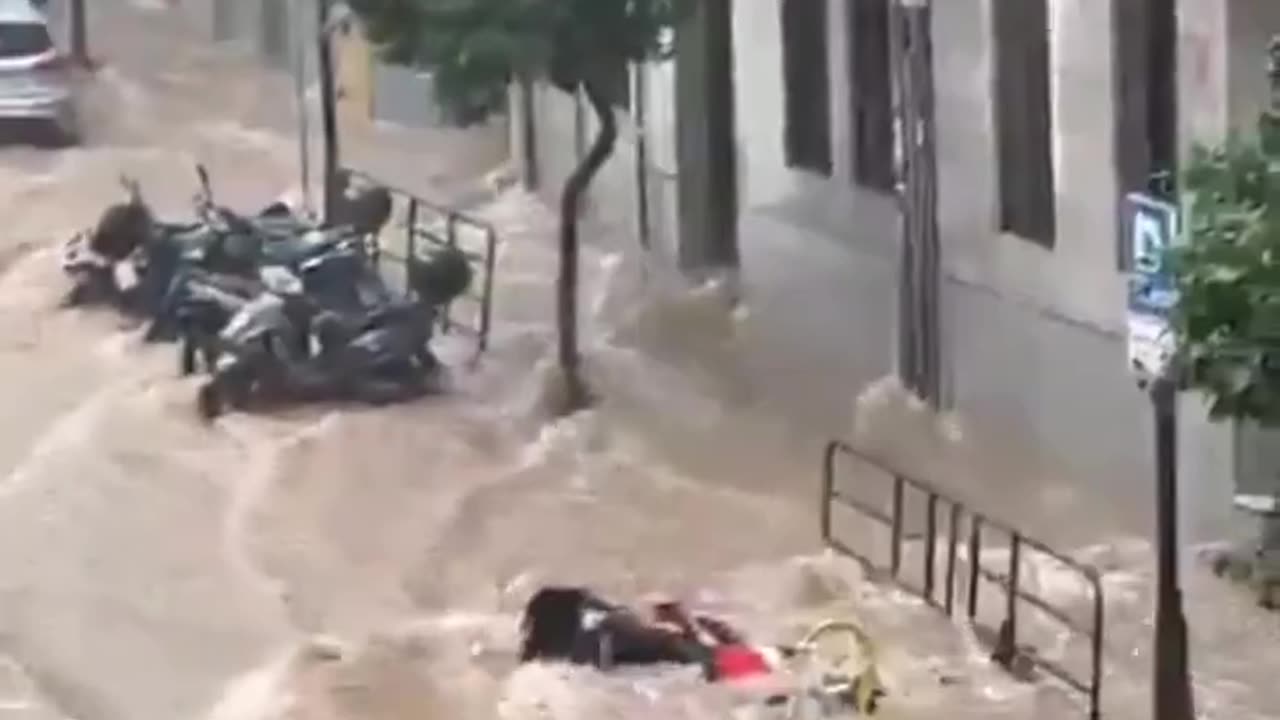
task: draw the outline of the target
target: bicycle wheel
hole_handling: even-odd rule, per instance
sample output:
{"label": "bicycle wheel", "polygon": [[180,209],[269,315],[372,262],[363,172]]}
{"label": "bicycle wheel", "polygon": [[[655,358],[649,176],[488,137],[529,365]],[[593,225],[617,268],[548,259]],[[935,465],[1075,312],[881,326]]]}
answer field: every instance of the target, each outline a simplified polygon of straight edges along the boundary
{"label": "bicycle wheel", "polygon": [[815,672],[824,677],[852,680],[864,674],[875,665],[875,651],[873,642],[864,630],[853,622],[832,620],[821,623],[813,628],[801,642],[802,656],[806,658],[810,672]]}

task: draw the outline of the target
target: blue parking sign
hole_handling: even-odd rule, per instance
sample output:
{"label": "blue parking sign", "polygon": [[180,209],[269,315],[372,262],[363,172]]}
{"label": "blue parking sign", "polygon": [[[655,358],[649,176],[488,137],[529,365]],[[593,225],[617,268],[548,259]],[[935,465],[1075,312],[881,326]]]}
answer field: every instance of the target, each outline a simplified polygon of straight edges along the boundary
{"label": "blue parking sign", "polygon": [[1162,373],[1175,349],[1173,332],[1170,326],[1170,317],[1177,300],[1177,290],[1172,271],[1168,266],[1167,251],[1177,241],[1179,234],[1178,208],[1174,205],[1139,193],[1126,195],[1124,202],[1124,214],[1130,275],[1128,285],[1127,304],[1129,363],[1133,371],[1148,377]]}
{"label": "blue parking sign", "polygon": [[1179,232],[1178,208],[1172,204],[1138,193],[1126,195],[1124,206],[1130,258],[1129,310],[1166,316],[1176,301],[1176,289],[1171,269],[1167,267],[1167,250],[1176,241]]}

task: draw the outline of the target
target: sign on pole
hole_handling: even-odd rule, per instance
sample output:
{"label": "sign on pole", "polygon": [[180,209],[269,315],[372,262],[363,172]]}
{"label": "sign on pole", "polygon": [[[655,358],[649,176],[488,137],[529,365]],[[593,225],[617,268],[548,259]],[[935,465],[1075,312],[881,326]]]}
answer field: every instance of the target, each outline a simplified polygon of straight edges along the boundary
{"label": "sign on pole", "polygon": [[1139,193],[1131,193],[1124,199],[1125,226],[1129,235],[1131,262],[1127,298],[1128,358],[1130,367],[1140,378],[1150,380],[1163,374],[1175,351],[1175,338],[1170,319],[1177,300],[1176,284],[1167,260],[1167,250],[1179,238],[1178,208],[1173,204]]}

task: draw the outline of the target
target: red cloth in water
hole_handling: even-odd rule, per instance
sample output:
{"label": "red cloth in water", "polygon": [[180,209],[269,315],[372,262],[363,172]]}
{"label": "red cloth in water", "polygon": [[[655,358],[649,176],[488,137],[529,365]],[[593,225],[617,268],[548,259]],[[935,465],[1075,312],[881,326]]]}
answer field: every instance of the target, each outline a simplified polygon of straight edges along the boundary
{"label": "red cloth in water", "polygon": [[760,653],[748,646],[736,644],[720,645],[714,649],[714,661],[717,679],[724,680],[730,680],[738,678],[770,673],[772,669],[766,660]]}

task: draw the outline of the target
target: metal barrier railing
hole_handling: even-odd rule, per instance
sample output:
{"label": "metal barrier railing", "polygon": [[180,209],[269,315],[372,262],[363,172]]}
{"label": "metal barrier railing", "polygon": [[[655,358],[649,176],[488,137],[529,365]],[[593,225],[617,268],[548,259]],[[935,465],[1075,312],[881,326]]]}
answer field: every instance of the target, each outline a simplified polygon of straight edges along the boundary
{"label": "metal barrier railing", "polygon": [[[1099,572],[1006,525],[974,511],[922,481],[902,476],[841,441],[830,441],[824,451],[820,517],[822,537],[826,546],[859,560],[871,569],[886,573],[892,582],[946,615],[954,615],[958,586],[965,589],[965,613],[972,626],[995,636],[992,660],[1011,671],[1020,660],[1050,675],[1086,698],[1090,720],[1101,718],[1100,701],[1105,602]],[[1082,623],[1063,608],[1022,585],[1020,571],[1025,553],[1039,553],[1075,573],[1092,592],[1090,622]],[[1071,634],[1089,641],[1087,677],[1018,643],[1018,603],[1024,602]],[[833,512],[837,503],[889,528],[890,535],[888,567],[879,564],[833,535]],[[879,470],[892,479],[888,511],[879,508],[836,485],[838,463],[842,457]],[[1004,595],[1003,619],[997,629],[983,626],[979,619],[982,580],[998,586]],[[923,543],[922,583],[918,585],[902,577],[905,542],[918,539]],[[983,546],[991,534],[998,534],[1008,548],[1007,568],[998,571],[982,565]],[[925,500],[923,534],[908,538],[905,530],[909,491]],[[941,584],[938,576],[939,516],[946,517]],[[958,578],[961,538],[966,545],[966,575]]]}
{"label": "metal barrier railing", "polygon": [[403,230],[403,245],[397,249],[389,247],[388,237],[373,237],[370,250],[375,262],[388,261],[403,266],[406,285],[408,281],[408,259],[418,256],[428,246],[459,248],[472,264],[479,282],[454,302],[468,304],[475,309],[470,320],[459,319],[453,302],[444,308],[440,318],[440,328],[443,333],[458,331],[475,338],[477,354],[487,351],[492,322],[494,277],[498,236],[494,225],[455,209],[436,203],[384,182],[362,171],[342,169],[348,176],[361,182],[386,188],[393,196],[393,226]]}

